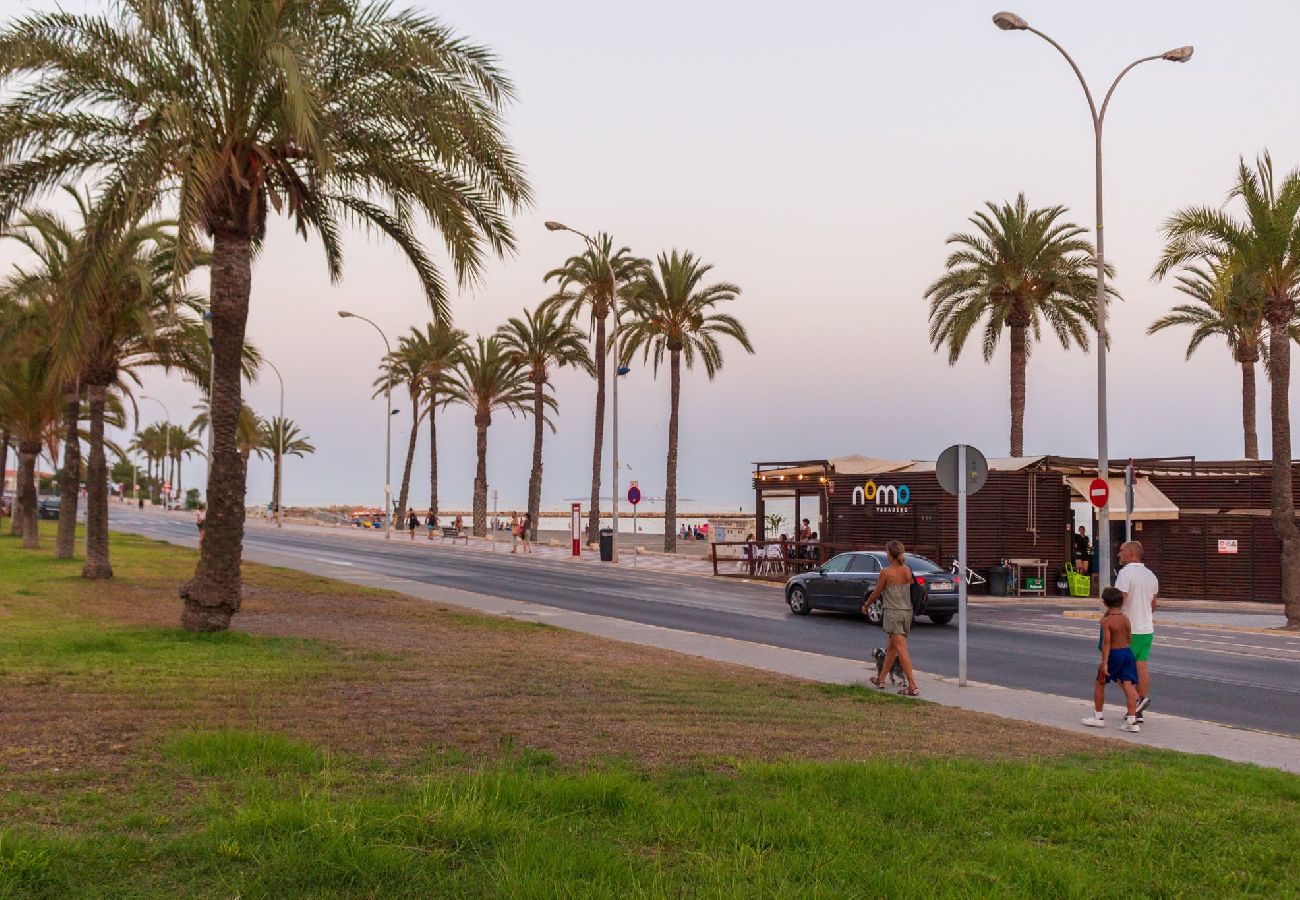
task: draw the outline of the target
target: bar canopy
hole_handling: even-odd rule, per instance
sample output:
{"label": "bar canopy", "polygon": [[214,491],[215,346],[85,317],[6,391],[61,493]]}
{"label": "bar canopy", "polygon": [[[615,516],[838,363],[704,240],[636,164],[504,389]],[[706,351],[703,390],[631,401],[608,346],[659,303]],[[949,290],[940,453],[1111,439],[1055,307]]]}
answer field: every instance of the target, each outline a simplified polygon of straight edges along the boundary
{"label": "bar canopy", "polygon": [[[1132,515],[1132,520],[1175,520],[1179,518],[1179,508],[1146,477],[1137,477],[1134,481],[1134,509]],[[1112,521],[1123,521],[1126,509],[1125,484],[1123,477],[1112,477],[1108,479],[1109,493],[1109,510]],[[1073,493],[1080,501],[1087,501],[1091,477],[1072,476],[1066,479]]]}

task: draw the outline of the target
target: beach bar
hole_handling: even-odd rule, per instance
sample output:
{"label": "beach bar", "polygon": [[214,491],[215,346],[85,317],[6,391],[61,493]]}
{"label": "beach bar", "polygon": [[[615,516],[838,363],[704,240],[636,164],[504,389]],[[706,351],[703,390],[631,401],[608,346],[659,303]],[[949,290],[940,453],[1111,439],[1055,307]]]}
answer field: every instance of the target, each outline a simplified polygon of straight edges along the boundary
{"label": "beach bar", "polygon": [[[957,556],[956,499],[938,486],[934,461],[890,460],[861,456],[754,463],[756,549],[718,547],[716,573],[782,578],[850,549],[881,549],[889,539],[901,539],[910,549],[948,568]],[[1160,578],[1162,595],[1172,598],[1280,602],[1280,548],[1269,518],[1270,477],[1268,461],[1201,461],[1189,456],[1134,459],[1133,509],[1129,520],[1133,538],[1144,543],[1147,563]],[[1041,563],[1047,575],[1046,593],[1071,557],[1071,535],[1081,523],[1095,536],[1097,521],[1086,501],[1088,483],[1098,475],[1095,460],[1053,456],[989,459],[989,477],[983,489],[969,498],[968,565],[979,573],[1008,561]],[[790,540],[778,566],[766,565],[761,572],[734,561],[742,556],[761,556],[780,536],[764,533],[766,505],[775,500],[795,501],[795,526],[806,510],[815,508],[817,541],[808,544]],[[1109,474],[1112,545],[1116,551],[1126,535],[1125,460],[1116,460]]]}

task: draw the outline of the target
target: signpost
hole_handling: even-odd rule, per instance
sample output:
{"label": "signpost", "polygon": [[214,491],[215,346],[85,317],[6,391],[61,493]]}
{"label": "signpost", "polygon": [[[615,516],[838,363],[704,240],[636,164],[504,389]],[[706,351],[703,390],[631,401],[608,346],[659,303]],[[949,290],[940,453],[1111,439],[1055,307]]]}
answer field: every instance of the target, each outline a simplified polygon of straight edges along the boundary
{"label": "signpost", "polygon": [[637,541],[638,537],[637,530],[637,507],[641,499],[641,493],[638,485],[638,481],[632,480],[627,493],[627,498],[633,509],[633,567],[637,565],[638,548]]}
{"label": "signpost", "polygon": [[943,490],[958,496],[958,567],[957,580],[959,591],[959,686],[966,686],[967,679],[967,496],[976,492],[985,485],[988,475],[988,464],[982,453],[975,448],[964,444],[958,444],[949,447],[941,454],[936,464],[936,476]]}
{"label": "signpost", "polygon": [[493,502],[493,519],[491,531],[492,537],[491,551],[495,553],[496,543],[496,534],[497,530],[496,526],[499,520],[498,507],[498,490],[494,488],[492,492]]}
{"label": "signpost", "polygon": [[1134,465],[1131,457],[1125,469],[1125,522],[1126,542],[1132,541],[1132,515],[1134,507]]}
{"label": "signpost", "polygon": [[571,503],[571,530],[572,552],[572,557],[579,557],[581,553],[580,547],[581,543],[581,508],[580,503]]}

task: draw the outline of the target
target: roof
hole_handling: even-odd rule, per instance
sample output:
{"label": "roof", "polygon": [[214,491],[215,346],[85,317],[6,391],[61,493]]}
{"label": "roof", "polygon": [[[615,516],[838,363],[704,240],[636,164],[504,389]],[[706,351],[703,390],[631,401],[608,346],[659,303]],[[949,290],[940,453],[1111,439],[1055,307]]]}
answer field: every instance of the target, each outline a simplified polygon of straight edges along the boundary
{"label": "roof", "polygon": [[[1173,520],[1179,518],[1179,508],[1145,476],[1134,479],[1134,506],[1132,520]],[[1112,520],[1122,520],[1126,513],[1125,483],[1123,478],[1112,477],[1108,479],[1109,493],[1108,506]],[[1071,490],[1081,499],[1087,500],[1089,487],[1093,479],[1085,476],[1066,477]]]}
{"label": "roof", "polygon": [[[932,461],[878,459],[861,455],[848,455],[829,459],[791,462],[764,462],[756,463],[755,477],[781,480],[803,476],[819,476],[829,472],[836,475],[871,475],[908,472],[934,472],[936,463]],[[989,471],[1018,471],[1038,465],[1049,457],[1039,456],[988,459]]]}

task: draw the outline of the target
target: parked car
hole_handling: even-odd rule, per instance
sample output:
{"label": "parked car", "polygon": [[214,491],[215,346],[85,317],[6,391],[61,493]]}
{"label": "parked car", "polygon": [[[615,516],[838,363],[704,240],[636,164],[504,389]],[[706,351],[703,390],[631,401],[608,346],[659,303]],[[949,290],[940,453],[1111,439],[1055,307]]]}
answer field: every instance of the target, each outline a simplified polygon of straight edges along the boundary
{"label": "parked car", "polygon": [[9,493],[0,494],[0,515],[5,516],[12,516],[13,495]]}
{"label": "parked car", "polygon": [[38,500],[37,509],[38,517],[42,519],[59,519],[59,514],[61,501],[61,497],[43,497]]}
{"label": "parked car", "polygon": [[[792,576],[787,582],[785,592],[787,602],[793,614],[806,615],[815,609],[860,613],[863,604],[874,588],[881,572],[888,564],[888,555],[883,551],[854,551],[837,555],[816,569]],[[933,624],[944,625],[951,621],[959,608],[957,577],[921,555],[906,554],[905,559],[917,580],[927,591],[926,615]],[[865,613],[871,624],[881,625],[883,617],[880,598]]]}

